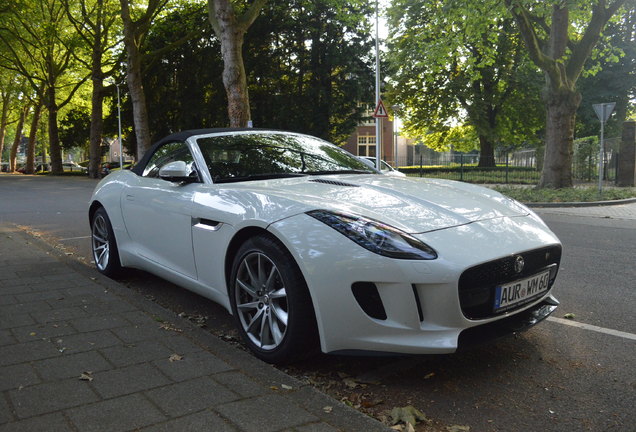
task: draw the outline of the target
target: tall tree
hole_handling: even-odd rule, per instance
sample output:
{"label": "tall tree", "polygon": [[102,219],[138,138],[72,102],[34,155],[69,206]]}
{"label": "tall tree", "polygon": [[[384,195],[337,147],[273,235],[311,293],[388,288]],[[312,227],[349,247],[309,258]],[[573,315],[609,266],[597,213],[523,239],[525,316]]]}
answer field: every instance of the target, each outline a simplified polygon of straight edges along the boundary
{"label": "tall tree", "polygon": [[[52,169],[54,173],[62,173],[62,162],[58,131],[58,111],[70,102],[77,90],[88,77],[76,74],[73,54],[78,45],[75,33],[70,31],[61,0],[41,0],[34,2],[21,0],[15,3],[13,8],[4,15],[5,26],[0,30],[0,39],[9,47],[3,60],[6,67],[25,77],[48,112],[48,129]],[[27,163],[27,172],[32,172],[34,163],[29,157]]]}
{"label": "tall tree", "polygon": [[402,106],[406,129],[415,136],[426,137],[426,143],[433,148],[448,148],[449,142],[458,147],[458,133],[476,136],[480,153],[480,166],[494,166],[494,150],[499,143],[507,145],[524,141],[532,137],[538,128],[534,96],[537,90],[534,69],[524,51],[523,43],[513,32],[513,21],[499,0],[471,1],[455,0],[451,2],[439,0],[395,0],[389,10],[390,40],[389,60],[391,67],[390,77],[392,82],[390,93],[391,101]]}
{"label": "tall tree", "polygon": [[592,2],[580,0],[553,0],[549,2],[530,0],[504,0],[517,23],[531,59],[545,74],[545,84],[542,94],[546,109],[545,144],[545,159],[539,187],[550,188],[572,187],[572,161],[574,132],[576,112],[581,100],[581,96],[577,89],[577,82],[607,22],[625,2],[625,0],[596,0]]}
{"label": "tall tree", "polygon": [[23,103],[19,110],[18,122],[15,129],[15,133],[14,140],[11,147],[10,151],[9,162],[9,172],[14,172],[17,168],[17,154],[19,145],[21,141],[24,124],[31,108],[31,103],[32,102],[28,101]]}
{"label": "tall tree", "polygon": [[151,27],[152,22],[165,6],[168,0],[148,0],[147,5],[135,19],[129,0],[120,0],[122,18],[124,33],[124,44],[127,55],[127,82],[130,96],[132,101],[134,125],[137,142],[137,158],[140,159],[151,144],[151,139],[148,121],[147,104],[143,85],[142,66],[142,57],[140,49]]}
{"label": "tall tree", "polygon": [[250,3],[246,0],[208,0],[209,20],[216,35],[219,39],[221,44],[221,51],[224,64],[223,81],[226,91],[228,103],[228,115],[231,127],[246,127],[251,116],[248,89],[242,51],[245,33],[256,19],[267,0],[254,0]]}
{"label": "tall tree", "polygon": [[90,177],[97,178],[100,173],[101,151],[103,120],[104,79],[113,74],[113,57],[108,55],[110,51],[117,42],[113,31],[117,15],[115,6],[117,0],[75,0],[76,4],[71,3],[71,0],[63,0],[67,15],[77,33],[81,38],[88,52],[88,56],[77,56],[77,60],[90,70],[92,85],[89,158],[88,172]]}

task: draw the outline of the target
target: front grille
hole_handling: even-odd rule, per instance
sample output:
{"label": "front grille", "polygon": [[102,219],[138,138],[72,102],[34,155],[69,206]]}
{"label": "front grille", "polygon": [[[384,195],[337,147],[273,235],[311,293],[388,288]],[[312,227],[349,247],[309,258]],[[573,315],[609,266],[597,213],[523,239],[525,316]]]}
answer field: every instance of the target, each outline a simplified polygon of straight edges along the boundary
{"label": "front grille", "polygon": [[[556,264],[551,272],[549,287],[553,285],[561,258],[561,246],[553,246],[520,253],[478,265],[463,272],[459,280],[459,297],[463,314],[469,319],[482,319],[497,315],[493,310],[496,286],[504,284],[533,275],[550,266]],[[522,256],[525,262],[523,270],[518,274],[515,270],[515,260],[518,255]],[[521,307],[523,303],[516,306]]]}

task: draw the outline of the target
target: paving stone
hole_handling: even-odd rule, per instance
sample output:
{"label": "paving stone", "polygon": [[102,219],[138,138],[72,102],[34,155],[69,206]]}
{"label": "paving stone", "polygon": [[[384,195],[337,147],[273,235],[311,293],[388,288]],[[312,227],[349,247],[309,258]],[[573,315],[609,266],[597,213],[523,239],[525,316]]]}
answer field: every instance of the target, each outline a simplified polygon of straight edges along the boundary
{"label": "paving stone", "polygon": [[19,342],[28,342],[38,340],[48,340],[78,333],[75,329],[66,322],[54,322],[56,323],[39,324],[35,324],[12,329],[12,332]]}
{"label": "paving stone", "polygon": [[28,292],[26,293],[14,294],[18,302],[28,302],[37,301],[56,300],[65,296],[61,291],[57,290],[51,290],[47,291]]}
{"label": "paving stone", "polygon": [[65,353],[80,352],[103,348],[121,344],[120,340],[107,330],[102,330],[93,332],[73,334],[58,338],[54,341],[59,348],[64,350]]}
{"label": "paving stone", "polygon": [[203,377],[192,380],[179,383],[146,392],[147,396],[165,412],[174,417],[190,414],[223,403],[233,401],[239,399],[238,395],[228,390],[208,377]]}
{"label": "paving stone", "polygon": [[51,306],[46,302],[42,301],[35,301],[33,302],[22,302],[4,306],[0,306],[0,315],[11,315],[26,314],[32,312],[45,312],[51,310]]}
{"label": "paving stone", "polygon": [[[3,292],[6,292],[5,288],[15,287],[20,288],[23,292],[34,291],[32,288],[34,286],[39,286],[43,284],[44,280],[40,277],[19,277],[21,278],[7,280],[3,281]],[[44,284],[43,287],[47,287]]]}
{"label": "paving stone", "polygon": [[[11,421],[14,419],[7,402],[4,397],[0,397],[0,425]],[[0,426],[1,430],[2,426]]]}
{"label": "paving stone", "polygon": [[147,362],[146,364],[135,365],[97,373],[93,374],[94,379],[92,384],[98,393],[105,398],[110,398],[150,389],[166,385],[172,383],[159,370]]}
{"label": "paving stone", "polygon": [[269,395],[232,402],[216,407],[216,410],[222,415],[241,428],[249,431],[270,432],[318,421],[319,419],[297,406],[292,404],[289,399],[276,395]]}
{"label": "paving stone", "polygon": [[192,353],[196,352],[201,351],[202,348],[196,344],[186,337],[180,336],[179,337],[180,333],[175,333],[177,334],[170,335],[161,339],[162,343],[168,347],[172,351],[184,355],[188,353]]}
{"label": "paving stone", "polygon": [[137,310],[135,311],[131,311],[120,314],[134,325],[155,325],[158,327],[160,326],[161,322],[154,317],[142,311]]}
{"label": "paving stone", "polygon": [[124,366],[147,362],[155,360],[167,360],[175,352],[157,341],[152,340],[128,344],[121,344],[101,350],[104,356],[111,362],[117,366]]}
{"label": "paving stone", "polygon": [[0,293],[2,293],[2,295],[0,295],[0,305],[4,306],[18,303],[18,301],[16,295],[4,295],[4,292],[3,294],[0,286]]}
{"label": "paving stone", "polygon": [[230,370],[232,369],[228,364],[206,351],[182,354],[183,358],[182,361],[170,362],[168,358],[155,361],[152,363],[157,367],[165,374],[173,380],[177,382]]}
{"label": "paving stone", "polygon": [[231,371],[213,375],[212,378],[243,397],[253,397],[265,394],[269,392],[269,389],[263,387],[241,372],[239,371]]}
{"label": "paving stone", "polygon": [[77,429],[83,432],[104,432],[125,431],[134,430],[166,420],[166,418],[155,406],[142,396],[137,394],[127,396],[105,401],[90,405],[76,408],[67,411],[68,416]]}
{"label": "paving stone", "polygon": [[33,363],[33,365],[41,377],[45,380],[53,380],[69,378],[79,378],[83,372],[90,372],[94,373],[107,370],[113,369],[110,363],[97,351],[89,351],[80,353],[65,355],[51,359],[43,360]]}
{"label": "paving stone", "polygon": [[108,329],[113,329],[121,327],[130,326],[130,324],[126,319],[119,315],[100,315],[98,316],[93,316],[71,320],[70,322],[79,332],[87,332]]}
{"label": "paving stone", "polygon": [[0,425],[0,432],[33,432],[37,431],[56,432],[71,432],[73,430],[61,413],[53,413],[10,423]]}
{"label": "paving stone", "polygon": [[99,399],[89,386],[88,382],[75,379],[70,380],[51,382],[16,390],[9,391],[9,396],[15,409],[16,413],[19,418],[25,418],[61,410],[81,405],[87,403],[94,402]]}
{"label": "paving stone", "polygon": [[233,432],[238,431],[235,427],[228,423],[217,414],[210,411],[203,411],[198,413],[193,414],[163,423],[142,429],[141,432],[172,432],[176,431],[183,432],[199,432],[203,431],[220,432]]}
{"label": "paving stone", "polygon": [[339,430],[325,423],[316,423],[312,424],[295,427],[295,431],[300,432],[338,432]]}
{"label": "paving stone", "polygon": [[40,381],[33,368],[29,363],[23,363],[21,364],[13,365],[0,368],[0,391],[2,391],[24,387],[40,383]]}
{"label": "paving stone", "polygon": [[73,307],[69,308],[52,309],[48,311],[36,312],[30,314],[37,322],[42,323],[46,323],[72,319],[77,318],[84,317],[88,316],[87,312],[81,307]]}
{"label": "paving stone", "polygon": [[53,344],[48,341],[44,341],[43,340],[26,343],[7,345],[0,347],[0,366],[15,364],[47,358],[54,357],[60,354]]}
{"label": "paving stone", "polygon": [[0,330],[0,346],[2,346],[16,343],[16,340],[11,331],[7,329],[2,329],[4,330]]}
{"label": "paving stone", "polygon": [[132,343],[150,339],[163,338],[169,335],[166,330],[160,329],[160,323],[154,321],[152,324],[144,325],[129,325],[125,327],[121,327],[113,330],[113,333],[123,341],[127,343]]}
{"label": "paving stone", "polygon": [[0,329],[10,328],[15,327],[23,326],[33,324],[35,323],[34,319],[28,314],[22,314],[0,315]]}

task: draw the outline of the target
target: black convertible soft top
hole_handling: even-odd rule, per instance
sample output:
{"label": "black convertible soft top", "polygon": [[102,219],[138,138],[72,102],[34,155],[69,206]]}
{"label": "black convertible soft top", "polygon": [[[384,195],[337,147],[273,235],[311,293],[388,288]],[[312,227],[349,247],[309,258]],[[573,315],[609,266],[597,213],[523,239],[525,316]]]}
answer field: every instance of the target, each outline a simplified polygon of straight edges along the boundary
{"label": "black convertible soft top", "polygon": [[185,130],[168,135],[157,142],[148,150],[146,152],[140,161],[133,167],[131,171],[138,175],[142,175],[145,168],[148,162],[158,147],[168,142],[184,141],[193,136],[200,135],[229,132],[252,131],[274,131],[271,129],[249,128],[209,128],[205,129],[199,129]]}

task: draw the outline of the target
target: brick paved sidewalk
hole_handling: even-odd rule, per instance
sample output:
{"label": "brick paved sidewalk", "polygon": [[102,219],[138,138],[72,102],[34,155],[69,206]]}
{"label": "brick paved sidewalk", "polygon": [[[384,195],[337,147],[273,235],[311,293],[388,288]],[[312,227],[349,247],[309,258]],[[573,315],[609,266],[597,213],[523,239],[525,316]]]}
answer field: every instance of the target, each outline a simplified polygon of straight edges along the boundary
{"label": "brick paved sidewalk", "polygon": [[45,244],[10,226],[0,225],[0,431],[228,431],[383,431],[388,429],[378,422],[357,412],[215,337],[82,264],[63,256]]}

